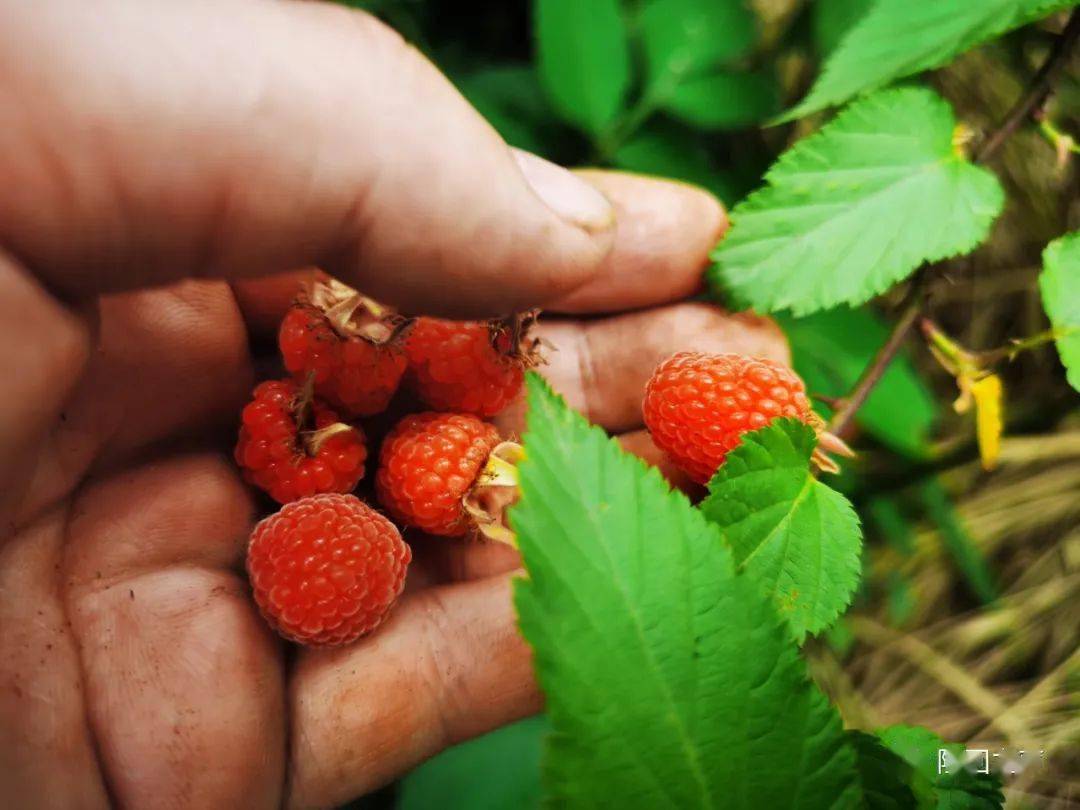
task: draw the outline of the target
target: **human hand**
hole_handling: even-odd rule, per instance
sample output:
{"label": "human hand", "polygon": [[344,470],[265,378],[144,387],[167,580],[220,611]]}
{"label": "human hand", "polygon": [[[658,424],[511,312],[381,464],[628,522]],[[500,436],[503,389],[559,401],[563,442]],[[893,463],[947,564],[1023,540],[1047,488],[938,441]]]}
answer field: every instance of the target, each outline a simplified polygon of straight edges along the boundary
{"label": "human hand", "polygon": [[[784,357],[784,340],[771,325],[679,301],[695,290],[705,257],[725,223],[714,200],[686,186],[607,173],[582,172],[589,186],[535,157],[512,153],[432,67],[371,18],[312,3],[57,1],[47,4],[9,4],[0,16],[0,182],[0,325],[7,350],[0,355],[0,526],[0,791],[15,806],[308,806],[338,803],[384,783],[446,746],[540,709],[528,651],[516,632],[507,574],[518,562],[505,547],[412,538],[417,555],[404,596],[385,626],[354,645],[334,651],[292,650],[280,642],[257,616],[242,571],[243,551],[258,505],[228,459],[237,418],[253,384],[260,338],[273,333],[296,277],[243,280],[312,263],[407,311],[454,316],[494,315],[537,304],[556,314],[541,324],[554,349],[544,372],[569,401],[649,460],[659,459],[640,426],[640,390],[657,359],[677,349],[731,350]],[[520,430],[520,407],[503,417],[503,430]]]}

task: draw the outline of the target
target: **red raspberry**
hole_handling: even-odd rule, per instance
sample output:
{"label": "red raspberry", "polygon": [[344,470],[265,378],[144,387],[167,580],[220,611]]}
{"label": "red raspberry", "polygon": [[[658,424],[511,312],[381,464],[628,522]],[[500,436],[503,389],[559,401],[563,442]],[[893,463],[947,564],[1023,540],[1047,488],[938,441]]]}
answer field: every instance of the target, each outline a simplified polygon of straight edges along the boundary
{"label": "red raspberry", "polygon": [[732,354],[713,355],[693,352],[681,352],[660,363],[647,385],[643,405],[644,420],[656,444],[698,483],[706,483],[724,461],[726,454],[737,446],[743,433],[761,428],[777,417],[794,417],[811,424],[813,417],[803,383],[791,369],[775,362]]}
{"label": "red raspberry", "polygon": [[279,345],[286,368],[300,380],[314,374],[315,393],[350,417],[369,416],[385,410],[396,391],[407,366],[407,357],[399,344],[400,328],[405,322],[377,304],[338,282],[317,282],[314,288],[285,315],[279,331]]}
{"label": "red raspberry", "polygon": [[394,518],[434,535],[459,536],[468,533],[472,523],[463,503],[500,439],[496,428],[470,415],[427,412],[407,416],[388,434],[383,443],[375,483],[379,501]]}
{"label": "red raspberry", "polygon": [[526,346],[525,333],[536,315],[529,313],[510,322],[458,322],[424,317],[419,319],[410,332],[406,345],[412,382],[421,401],[438,410],[469,413],[485,418],[494,416],[512,402],[521,389],[525,367],[533,362],[531,344]]}
{"label": "red raspberry", "polygon": [[394,524],[353,495],[321,494],[289,503],[254,527],[248,548],[247,567],[256,601],[265,618],[283,637],[312,646],[335,646],[351,642],[374,629],[385,619],[402,589],[412,554]]}
{"label": "red raspberry", "polygon": [[[367,453],[364,436],[360,429],[340,422],[336,413],[318,400],[305,401],[304,393],[293,380],[261,382],[254,390],[253,400],[245,406],[234,456],[248,482],[264,490],[280,503],[323,492],[350,492],[363,476]],[[301,430],[308,424],[315,430]]]}

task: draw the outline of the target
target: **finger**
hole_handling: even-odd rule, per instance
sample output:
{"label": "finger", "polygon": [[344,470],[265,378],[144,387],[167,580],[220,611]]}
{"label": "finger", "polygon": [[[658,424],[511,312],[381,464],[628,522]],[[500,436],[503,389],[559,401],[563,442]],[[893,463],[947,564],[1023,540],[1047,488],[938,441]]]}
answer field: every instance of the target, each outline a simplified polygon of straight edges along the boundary
{"label": "finger", "polygon": [[[617,214],[613,247],[595,275],[579,289],[549,305],[549,310],[564,312],[601,312],[639,308],[685,299],[700,289],[708,254],[726,228],[727,220],[720,203],[707,192],[685,184],[609,171],[581,170],[576,173],[604,192]],[[238,302],[254,334],[262,338],[273,334],[306,274],[300,273],[233,283]]]}
{"label": "finger", "polygon": [[551,305],[550,309],[565,312],[604,312],[633,309],[686,299],[701,288],[703,271],[709,260],[709,253],[727,228],[728,221],[720,203],[707,191],[685,184],[612,171],[583,170],[576,173],[604,192],[615,210],[616,232],[613,248],[595,275],[580,287]]}
{"label": "finger", "polygon": [[[612,432],[629,431],[642,425],[641,406],[645,385],[658,363],[677,351],[732,352],[789,362],[786,338],[773,321],[746,313],[732,314],[706,303],[685,303],[597,320],[585,321],[541,321],[539,334],[553,347],[540,371],[572,407],[582,412],[593,422]],[[505,435],[520,434],[524,427],[525,403],[520,399],[495,420]]]}
{"label": "finger", "polygon": [[413,551],[413,562],[410,567],[407,588],[418,590],[432,585],[475,580],[504,574],[522,568],[521,554],[508,544],[480,538],[451,538],[427,536],[410,532],[405,536]]}
{"label": "finger", "polygon": [[4,394],[0,399],[0,515],[5,525],[28,484],[27,470],[32,468],[40,450],[41,437],[58,416],[63,402],[78,379],[90,354],[90,338],[87,323],[62,307],[28,274],[5,256],[0,254],[0,338],[8,349],[0,353],[0,379],[4,379]]}
{"label": "finger", "polygon": [[297,807],[334,806],[378,787],[450,745],[539,711],[542,701],[535,682],[529,648],[517,632],[509,576],[424,590],[401,603],[384,626],[357,644],[330,653],[306,652],[298,659],[291,684],[292,734],[289,805]]}
{"label": "finger", "polygon": [[647,430],[641,430],[622,434],[616,438],[623,449],[640,458],[648,464],[657,468],[673,487],[677,488],[694,498],[699,497],[704,493],[704,488],[689,477],[685,472],[675,465],[665,453],[656,446]]}
{"label": "finger", "polygon": [[[75,487],[92,465],[105,466],[116,463],[165,438],[206,437],[223,430],[233,431],[241,408],[250,393],[252,374],[245,329],[226,283],[214,281],[188,281],[160,290],[142,290],[103,297],[99,304],[100,322],[96,346],[76,387],[64,403],[63,416],[44,437],[36,438],[37,463],[21,468],[34,470],[33,481],[18,513],[23,517]],[[51,400],[17,400],[15,405],[29,414]]]}
{"label": "finger", "polygon": [[97,762],[94,738],[86,723],[85,686],[82,679],[79,644],[69,622],[67,608],[58,585],[66,533],[67,506],[62,504],[0,545],[0,654],[0,717],[0,791],[4,806],[21,808],[50,807],[108,808],[112,806]]}
{"label": "finger", "polygon": [[312,268],[256,278],[233,281],[231,287],[238,307],[252,337],[260,339],[276,338],[282,318],[301,290],[319,271]]}
{"label": "finger", "polygon": [[326,4],[264,0],[230,4],[226,14],[211,0],[184,3],[58,0],[47,4],[8,4],[0,31],[0,187],[0,239],[56,289],[72,296],[163,283],[194,272],[241,278],[315,264],[386,302],[436,314],[496,314],[544,303],[586,282],[610,247],[614,218],[604,196],[572,174],[532,155],[512,152],[430,63],[373,17]]}

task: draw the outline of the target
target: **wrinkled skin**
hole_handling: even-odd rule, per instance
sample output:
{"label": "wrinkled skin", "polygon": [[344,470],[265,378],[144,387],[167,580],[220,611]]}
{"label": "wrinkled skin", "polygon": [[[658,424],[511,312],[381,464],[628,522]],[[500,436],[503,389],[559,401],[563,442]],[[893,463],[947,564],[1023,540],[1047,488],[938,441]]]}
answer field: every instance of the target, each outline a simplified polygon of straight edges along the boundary
{"label": "wrinkled skin", "polygon": [[[573,179],[509,150],[428,63],[370,18],[315,4],[57,0],[48,4],[7,3],[0,16],[0,322],[5,348],[0,359],[0,793],[12,807],[219,807],[322,806],[347,800],[385,783],[446,746],[540,709],[527,646],[516,633],[508,585],[519,560],[507,547],[411,537],[417,555],[404,597],[387,624],[354,646],[323,652],[291,649],[268,631],[250,600],[242,568],[244,541],[264,505],[242,483],[228,457],[238,414],[256,377],[253,346],[265,346],[298,282],[296,274],[254,278],[314,264],[407,310],[451,317],[496,314],[536,304],[558,313],[541,327],[554,349],[543,372],[570,402],[649,461],[661,462],[640,424],[640,393],[655,362],[677,349],[732,350],[785,359],[787,346],[773,325],[679,300],[696,290],[708,250],[726,223],[713,199],[687,186],[601,172],[579,173],[602,197],[578,189],[576,204],[548,207]],[[500,418],[504,431],[521,430],[520,405]]]}

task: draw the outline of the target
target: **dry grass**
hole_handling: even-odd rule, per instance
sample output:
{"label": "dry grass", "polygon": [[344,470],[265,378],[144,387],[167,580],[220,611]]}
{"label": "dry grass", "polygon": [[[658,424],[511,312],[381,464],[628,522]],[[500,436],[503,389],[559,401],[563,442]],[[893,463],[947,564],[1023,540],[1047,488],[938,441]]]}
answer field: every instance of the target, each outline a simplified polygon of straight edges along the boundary
{"label": "dry grass", "polygon": [[[958,502],[958,512],[1003,587],[1001,599],[991,606],[956,611],[965,599],[954,564],[945,551],[936,530],[929,525],[917,528],[914,552],[906,557],[890,547],[876,544],[869,550],[867,571],[870,599],[850,613],[846,623],[856,642],[845,661],[823,643],[809,651],[814,674],[837,701],[848,725],[870,728],[897,723],[923,724],[950,740],[978,743],[977,747],[1024,749],[1029,759],[1043,750],[1045,767],[1030,767],[1006,783],[1008,806],[1044,808],[1080,807],[1080,430],[1005,441],[1001,469],[988,476],[969,463],[945,476],[954,489],[968,493]],[[880,594],[891,571],[906,575],[916,606],[902,629],[894,628]]]}

